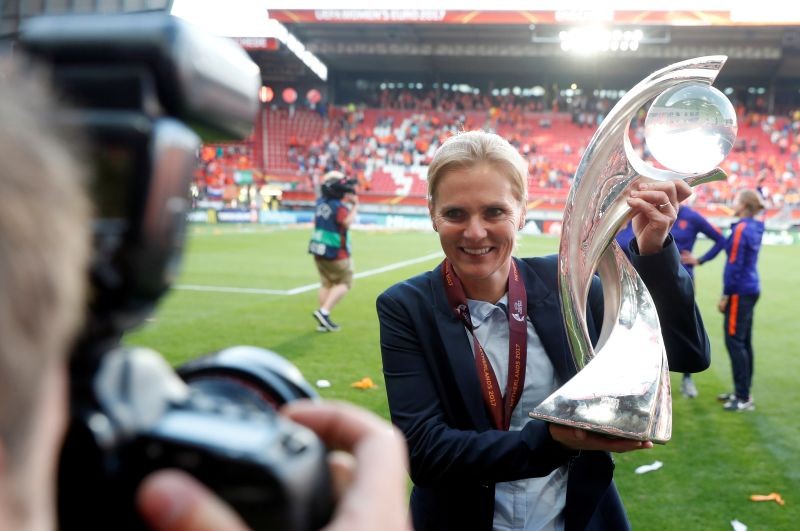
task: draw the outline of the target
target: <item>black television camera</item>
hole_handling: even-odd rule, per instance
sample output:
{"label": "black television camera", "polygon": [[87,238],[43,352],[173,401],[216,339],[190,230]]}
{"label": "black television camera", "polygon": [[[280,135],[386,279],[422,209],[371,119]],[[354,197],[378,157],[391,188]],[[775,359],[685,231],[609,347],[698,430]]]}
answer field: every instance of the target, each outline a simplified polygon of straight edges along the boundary
{"label": "black television camera", "polygon": [[87,326],[74,347],[71,365],[71,419],[59,466],[59,524],[62,529],[144,529],[134,507],[135,491],[142,478],[158,468],[175,467],[187,470],[231,504],[253,529],[318,529],[329,519],[332,509],[326,450],[314,433],[276,414],[275,407],[295,398],[316,396],[295,367],[275,353],[254,347],[233,347],[182,365],[176,374],[159,354],[147,349],[121,346],[122,333],[141,323],[170,286],[181,258],[190,182],[201,140],[192,128],[207,140],[242,138],[250,132],[258,108],[259,70],[241,49],[227,39],[213,37],[161,12],[121,15],[52,16],[32,19],[23,26],[18,45],[31,57],[50,68],[54,88],[72,103],[54,118],[87,131],[93,172],[90,189],[96,213],[93,225],[94,248]]}
{"label": "black television camera", "polygon": [[338,172],[330,172],[320,187],[322,195],[327,199],[342,199],[346,193],[350,193],[355,194],[358,180],[353,178],[348,178],[344,175]]}

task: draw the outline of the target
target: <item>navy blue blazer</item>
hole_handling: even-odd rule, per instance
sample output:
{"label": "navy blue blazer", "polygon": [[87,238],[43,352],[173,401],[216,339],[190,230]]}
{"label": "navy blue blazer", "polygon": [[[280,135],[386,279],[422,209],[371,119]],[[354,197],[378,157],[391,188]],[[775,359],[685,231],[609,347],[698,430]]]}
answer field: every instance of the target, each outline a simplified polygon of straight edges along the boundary
{"label": "navy blue blazer", "polygon": [[[629,530],[627,516],[612,480],[613,464],[610,454],[596,451],[573,452],[551,438],[546,421],[530,420],[521,431],[494,430],[484,406],[469,341],[462,324],[447,303],[440,267],[395,285],[379,296],[377,304],[384,375],[392,420],[406,436],[410,455],[410,474],[415,486],[411,495],[412,520],[416,530],[492,530],[495,483],[546,475],[566,463],[569,468],[565,514],[566,530]],[[642,257],[633,253],[632,260],[649,289],[657,306],[671,371],[696,373],[710,366],[710,348],[689,277],[680,264],[679,253],[671,239],[660,254]],[[529,316],[562,383],[576,374],[559,308],[556,256],[518,260],[527,291]],[[587,322],[591,337],[596,341],[602,324],[603,308],[601,284],[596,277],[589,293]]]}

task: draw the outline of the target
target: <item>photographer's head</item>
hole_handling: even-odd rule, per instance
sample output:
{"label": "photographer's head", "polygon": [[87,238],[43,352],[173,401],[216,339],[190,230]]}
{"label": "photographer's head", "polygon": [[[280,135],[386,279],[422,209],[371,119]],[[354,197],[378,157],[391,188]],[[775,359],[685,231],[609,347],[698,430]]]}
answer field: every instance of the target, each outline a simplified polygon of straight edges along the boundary
{"label": "photographer's head", "polygon": [[342,172],[333,170],[325,174],[321,188],[322,196],[327,199],[343,199],[347,194],[356,194],[356,186],[358,183],[357,179],[347,178]]}
{"label": "photographer's head", "polygon": [[55,472],[57,457],[66,418],[67,391],[66,378],[66,355],[83,317],[89,243],[89,206],[81,188],[81,171],[52,122],[52,100],[42,82],[20,74],[18,65],[6,57],[0,59],[0,153],[3,163],[0,173],[0,309],[0,470],[0,528],[16,529],[53,527]]}

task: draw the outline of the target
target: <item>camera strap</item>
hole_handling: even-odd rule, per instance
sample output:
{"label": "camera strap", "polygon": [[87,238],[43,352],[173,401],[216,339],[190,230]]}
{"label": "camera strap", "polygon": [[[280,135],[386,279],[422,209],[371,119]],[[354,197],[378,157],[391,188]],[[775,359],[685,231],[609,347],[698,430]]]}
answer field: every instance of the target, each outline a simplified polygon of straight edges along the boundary
{"label": "camera strap", "polygon": [[475,362],[484,402],[494,427],[500,430],[509,430],[512,412],[520,399],[524,385],[527,354],[527,296],[524,284],[514,259],[512,257],[508,280],[508,301],[509,305],[507,313],[509,333],[508,373],[504,399],[501,393],[497,378],[485,351],[475,335],[463,286],[449,260],[445,259],[441,267],[447,299],[456,316],[461,320],[473,339],[475,357]]}

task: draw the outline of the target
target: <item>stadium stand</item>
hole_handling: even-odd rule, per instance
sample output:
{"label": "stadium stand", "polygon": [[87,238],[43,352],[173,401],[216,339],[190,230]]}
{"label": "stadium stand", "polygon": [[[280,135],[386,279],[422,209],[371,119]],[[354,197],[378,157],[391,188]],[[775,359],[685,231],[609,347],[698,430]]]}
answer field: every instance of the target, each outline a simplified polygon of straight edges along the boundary
{"label": "stadium stand", "polygon": [[[723,53],[729,56],[718,85],[737,107],[740,134],[733,151],[721,165],[729,175],[729,182],[698,187],[693,206],[718,218],[730,215],[730,202],[739,188],[758,186],[770,206],[769,217],[800,219],[800,186],[797,179],[800,130],[800,33],[790,24],[743,25],[725,10],[712,15],[702,12],[649,11],[641,14],[614,12],[614,23],[626,27],[641,22],[650,38],[637,53],[611,52],[576,60],[547,38],[570,24],[561,12],[436,12],[443,17],[438,22],[424,19],[424,12],[402,12],[404,19],[386,19],[377,11],[270,10],[270,16],[282,23],[329,67],[328,79],[319,79],[283,46],[250,52],[261,63],[264,83],[276,97],[265,102],[252,138],[245,144],[255,182],[283,189],[283,208],[307,208],[312,203],[320,176],[334,168],[359,178],[361,200],[365,213],[374,203],[382,213],[394,207],[424,207],[426,163],[443,138],[458,130],[492,129],[510,140],[529,162],[529,211],[560,211],[567,197],[571,178],[586,146],[603,117],[627,89],[657,69],[687,57]],[[196,187],[200,197],[215,186],[234,186],[242,168],[224,157],[198,172]],[[643,139],[642,115],[632,128],[632,142],[644,158],[650,157]],[[290,102],[278,96],[289,90],[298,96]]]}
{"label": "stadium stand", "polygon": [[[508,138],[529,161],[530,209],[561,210],[567,195],[572,174],[602,115],[598,112],[585,112],[577,107],[560,112],[542,112],[536,102],[461,98],[457,106],[449,99],[436,106],[429,96],[415,98],[407,91],[397,91],[395,99],[389,99],[390,91],[385,91],[380,96],[381,108],[369,108],[364,105],[333,107],[325,117],[309,109],[290,109],[274,105],[265,108],[250,140],[235,146],[206,146],[203,152],[204,170],[198,173],[198,189],[236,183],[236,171],[251,169],[258,182],[277,184],[285,190],[284,198],[287,203],[305,204],[313,200],[315,184],[321,175],[332,169],[340,169],[360,178],[363,202],[396,205],[424,205],[426,164],[436,146],[454,131],[479,127],[494,130]],[[800,197],[797,170],[800,147],[800,111],[779,117],[747,111],[740,107],[737,144],[722,166],[729,174],[728,184],[698,187],[694,206],[702,211],[714,211],[729,204],[739,187],[759,187],[776,215],[784,207],[800,207]],[[642,156],[648,159],[641,120],[632,129],[632,140]],[[606,109],[613,102],[603,101],[591,106]],[[269,135],[263,134],[265,124]]]}

